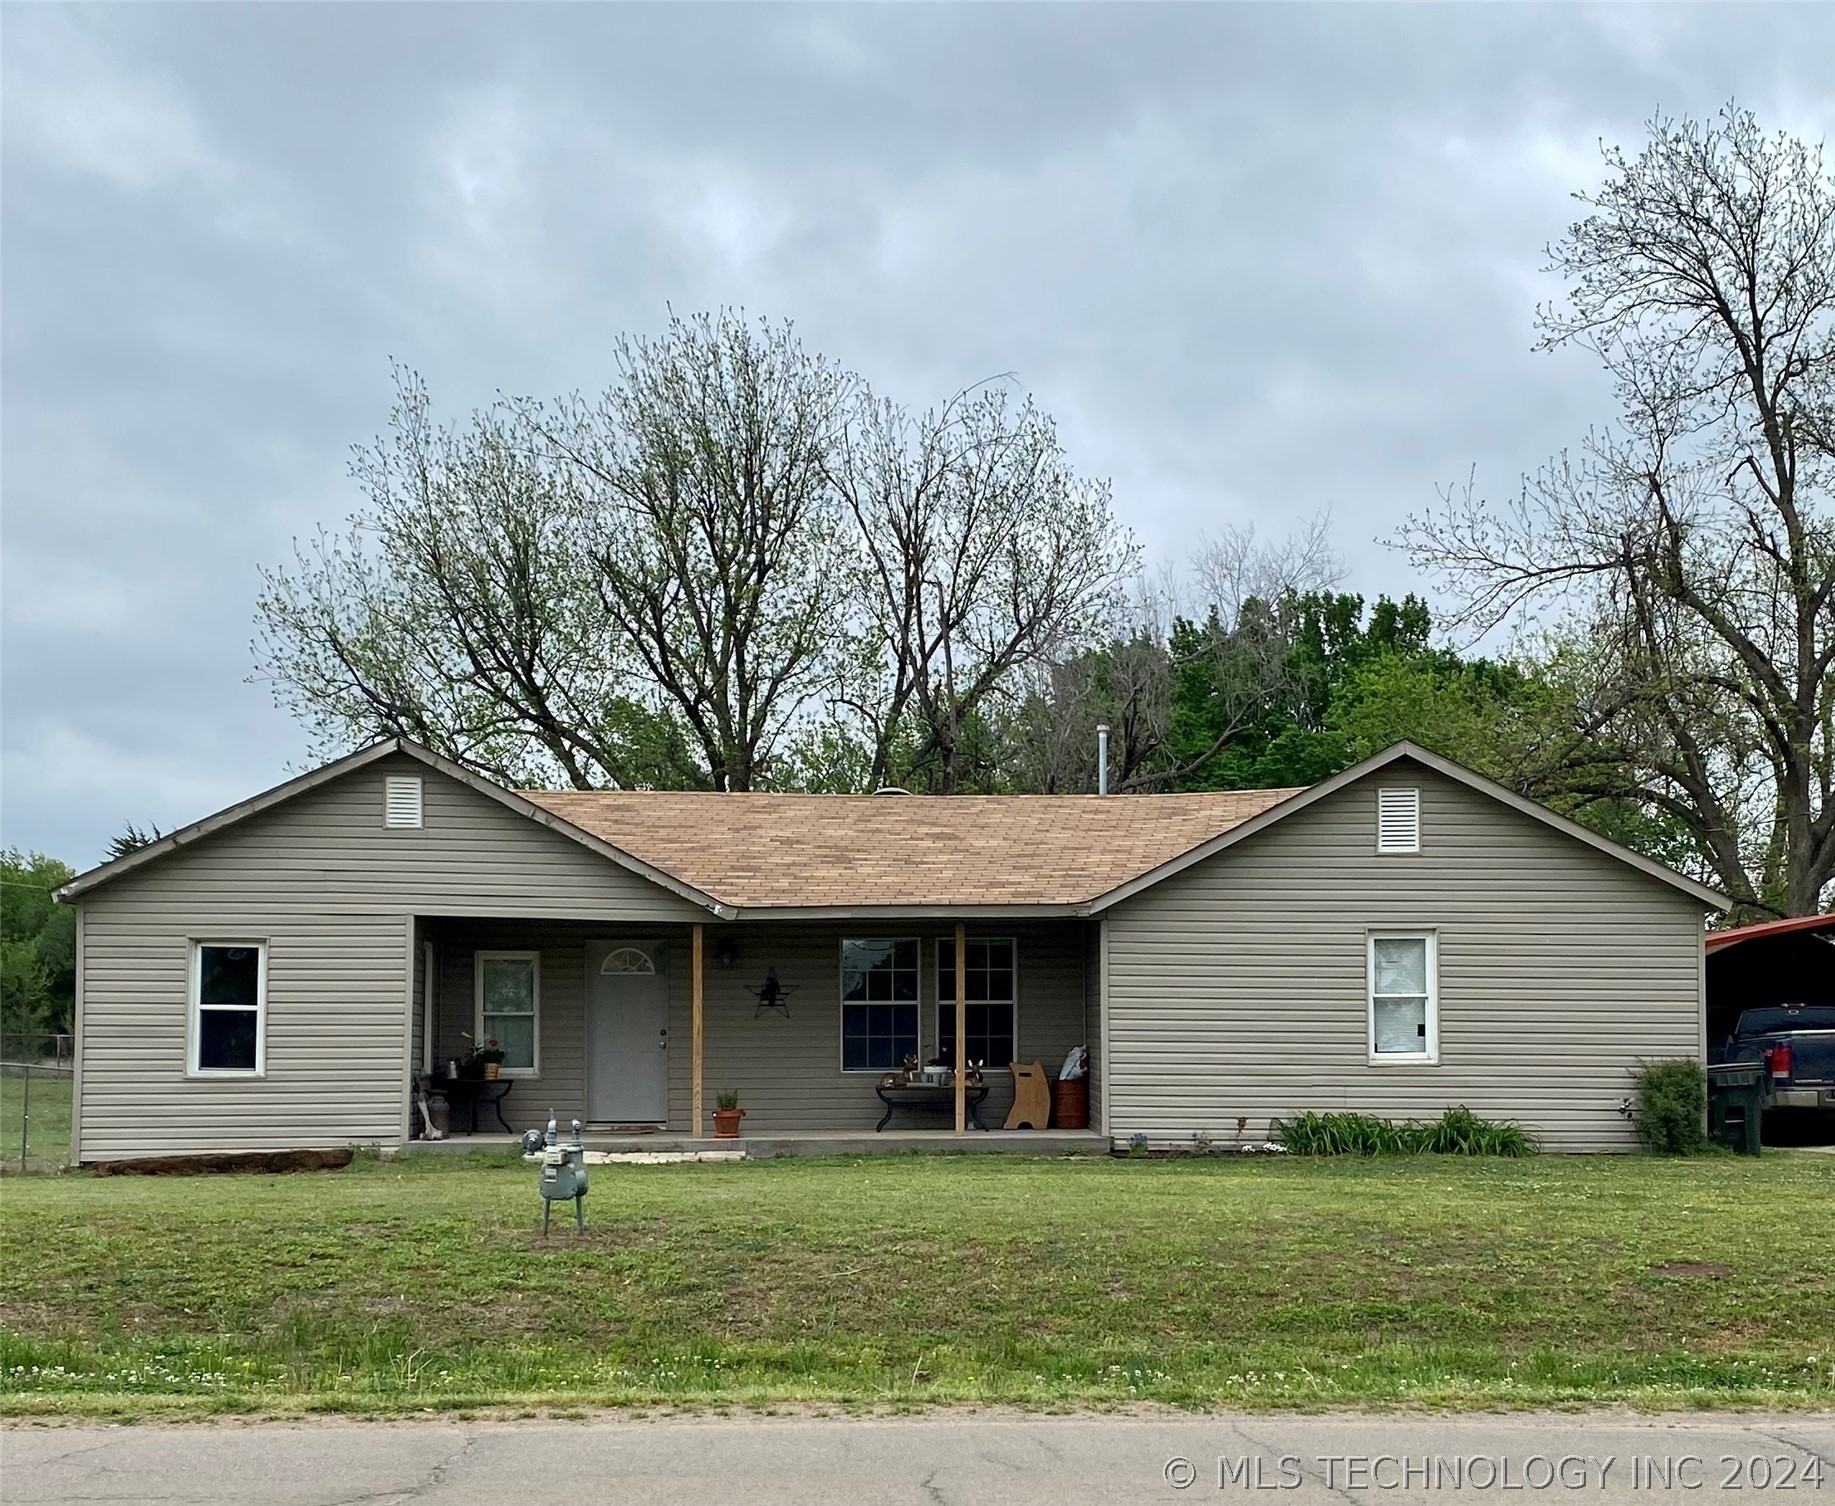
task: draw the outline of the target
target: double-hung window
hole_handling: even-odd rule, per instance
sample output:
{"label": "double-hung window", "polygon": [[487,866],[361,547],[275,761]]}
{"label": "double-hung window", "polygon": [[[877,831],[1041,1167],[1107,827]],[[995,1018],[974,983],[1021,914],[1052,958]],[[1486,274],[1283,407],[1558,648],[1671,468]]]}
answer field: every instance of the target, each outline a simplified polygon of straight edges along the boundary
{"label": "double-hung window", "polygon": [[884,1071],[898,1068],[906,1056],[918,1053],[919,1019],[919,942],[915,939],[844,939],[841,944],[842,1071]]}
{"label": "double-hung window", "polygon": [[[1004,1071],[1016,1057],[1016,945],[1011,938],[991,939],[970,937],[965,944],[967,1061]],[[938,1055],[946,1064],[955,1065],[955,1017],[956,963],[954,938],[939,940],[937,947],[937,1027]]]}
{"label": "double-hung window", "polygon": [[265,1071],[266,942],[256,941],[194,941],[190,973],[191,1008],[188,1072],[202,1076],[261,1076]]}
{"label": "double-hung window", "polygon": [[476,954],[476,1044],[486,1046],[493,1041],[504,1053],[501,1072],[534,1075],[539,1069],[540,953],[535,951],[481,951]]}
{"label": "double-hung window", "polygon": [[1431,932],[1374,934],[1369,937],[1369,1053],[1372,1064],[1435,1063],[1438,1057],[1436,936]]}

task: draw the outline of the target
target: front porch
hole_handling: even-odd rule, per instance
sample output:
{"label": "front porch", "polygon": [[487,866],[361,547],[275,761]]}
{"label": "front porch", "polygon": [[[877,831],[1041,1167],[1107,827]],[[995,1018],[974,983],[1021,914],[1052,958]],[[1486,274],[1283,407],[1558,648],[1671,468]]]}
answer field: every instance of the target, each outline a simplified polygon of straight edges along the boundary
{"label": "front porch", "polygon": [[[423,916],[416,919],[413,1069],[418,1076],[441,1075],[479,1040],[496,1037],[511,1049],[502,1113],[512,1133],[504,1135],[490,1107],[479,1112],[478,1133],[415,1146],[506,1144],[524,1129],[580,1119],[593,1149],[658,1150],[666,1143],[712,1147],[712,1114],[720,1093],[738,1094],[748,1155],[853,1154],[928,1148],[995,1149],[1012,1137],[1020,1151],[1055,1153],[1098,1144],[1090,1131],[1048,1148],[1041,1131],[1001,1131],[1014,1095],[1008,1061],[1039,1062],[1054,1079],[1068,1051],[1081,1044],[1090,1050],[1090,1125],[1101,1124],[1094,929],[1078,918],[968,922],[963,970],[969,1059],[987,1061],[981,1119],[989,1131],[955,1134],[950,1103],[928,1112],[902,1107],[883,1132],[874,1132],[887,1107],[875,1093],[882,1074],[908,1052],[924,1063],[953,1055],[956,923],[951,919],[856,922],[769,921],[669,924]],[[863,946],[885,965],[864,987],[858,973]],[[455,1131],[470,1127],[468,1110],[453,1117]]]}

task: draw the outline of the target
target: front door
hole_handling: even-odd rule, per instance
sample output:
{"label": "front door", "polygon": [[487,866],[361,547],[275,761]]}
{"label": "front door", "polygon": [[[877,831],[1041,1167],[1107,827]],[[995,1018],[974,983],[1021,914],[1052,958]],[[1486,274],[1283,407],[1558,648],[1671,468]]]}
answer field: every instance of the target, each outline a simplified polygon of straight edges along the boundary
{"label": "front door", "polygon": [[668,1006],[664,948],[657,942],[595,942],[586,947],[589,1061],[588,1118],[595,1123],[631,1124],[666,1123],[668,1115]]}

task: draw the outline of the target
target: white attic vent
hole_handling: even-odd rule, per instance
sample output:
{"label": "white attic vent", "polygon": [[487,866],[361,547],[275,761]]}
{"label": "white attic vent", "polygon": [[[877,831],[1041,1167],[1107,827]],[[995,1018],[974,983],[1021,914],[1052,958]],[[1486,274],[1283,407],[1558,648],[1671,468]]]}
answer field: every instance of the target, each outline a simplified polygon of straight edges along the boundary
{"label": "white attic vent", "polygon": [[385,826],[391,828],[420,828],[423,824],[422,793],[422,779],[415,776],[387,776],[385,780]]}
{"label": "white attic vent", "polygon": [[1418,853],[1420,849],[1419,790],[1415,788],[1383,788],[1378,790],[1378,820],[1377,849],[1379,853]]}

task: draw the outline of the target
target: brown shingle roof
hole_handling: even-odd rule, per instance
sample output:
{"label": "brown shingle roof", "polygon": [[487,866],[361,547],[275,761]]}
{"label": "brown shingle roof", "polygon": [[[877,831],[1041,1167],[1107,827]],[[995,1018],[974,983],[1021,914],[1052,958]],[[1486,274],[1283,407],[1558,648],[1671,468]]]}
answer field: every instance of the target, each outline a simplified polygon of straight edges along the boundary
{"label": "brown shingle roof", "polygon": [[1085,903],[1234,827],[1297,792],[1283,789],[1187,794],[1111,796],[876,796],[646,792],[523,791],[526,798],[557,816],[727,904],[741,907],[980,906],[1071,905]]}

